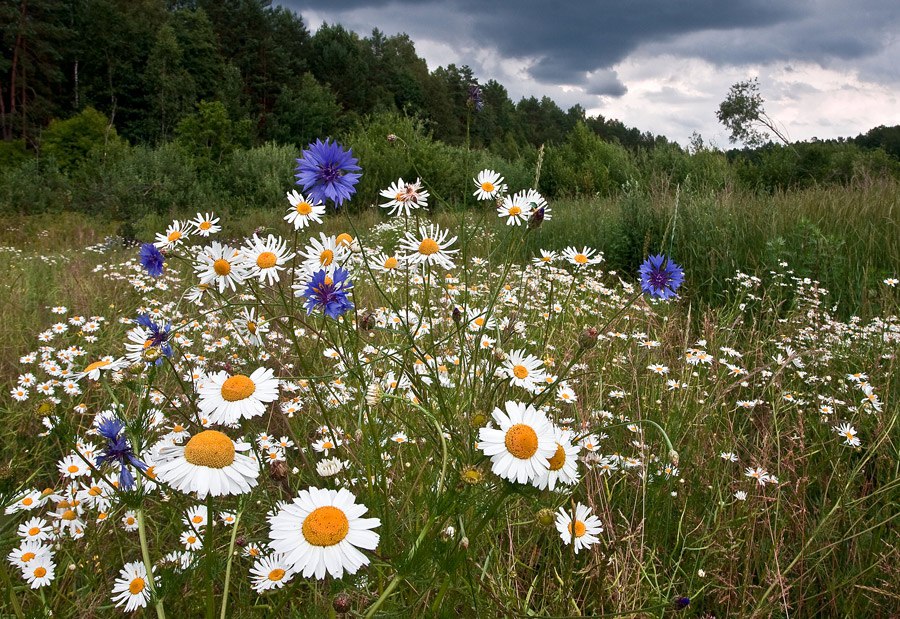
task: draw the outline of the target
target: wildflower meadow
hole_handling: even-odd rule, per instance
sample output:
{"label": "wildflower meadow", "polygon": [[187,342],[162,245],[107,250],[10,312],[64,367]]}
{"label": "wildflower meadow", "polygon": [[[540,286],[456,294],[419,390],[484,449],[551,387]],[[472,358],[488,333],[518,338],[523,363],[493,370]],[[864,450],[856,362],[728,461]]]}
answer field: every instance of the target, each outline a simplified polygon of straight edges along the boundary
{"label": "wildflower meadow", "polygon": [[[887,617],[900,615],[898,374],[900,271],[880,275],[863,317],[835,303],[835,293],[784,259],[765,270],[729,273],[715,303],[694,294],[706,284],[672,242],[686,224],[673,215],[659,244],[651,244],[625,269],[610,268],[601,244],[543,244],[549,233],[565,239],[573,216],[529,186],[509,183],[500,169],[470,169],[453,196],[434,189],[427,177],[366,179],[385,188],[364,217],[352,209],[360,179],[370,174],[349,143],[320,138],[301,151],[280,212],[258,217],[245,236],[212,205],[163,224],[141,243],[83,243],[72,237],[44,250],[2,247],[0,257],[16,283],[6,296],[24,303],[55,281],[60,299],[37,308],[26,328],[6,324],[0,484],[0,615],[14,617],[593,617]],[[576,220],[586,227],[593,216],[582,203]],[[404,158],[404,140],[390,136]],[[697,255],[721,248],[696,246]]]}

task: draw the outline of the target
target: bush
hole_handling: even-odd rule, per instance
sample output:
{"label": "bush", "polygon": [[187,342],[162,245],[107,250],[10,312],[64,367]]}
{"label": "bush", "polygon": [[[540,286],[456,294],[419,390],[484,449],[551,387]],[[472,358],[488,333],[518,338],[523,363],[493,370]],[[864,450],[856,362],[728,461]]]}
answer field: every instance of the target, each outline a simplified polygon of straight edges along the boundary
{"label": "bush", "polygon": [[69,170],[79,165],[93,153],[99,152],[105,155],[108,149],[120,146],[122,142],[117,135],[115,128],[105,115],[91,107],[87,107],[78,114],[67,120],[53,120],[42,135],[41,150],[42,155],[53,158],[63,170]]}
{"label": "bush", "polygon": [[608,143],[587,128],[584,123],[579,122],[568,135],[565,143],[561,146],[547,148],[540,186],[541,191],[552,197],[598,195],[610,195],[621,189],[628,180],[637,177],[637,170],[628,151],[618,144]]}

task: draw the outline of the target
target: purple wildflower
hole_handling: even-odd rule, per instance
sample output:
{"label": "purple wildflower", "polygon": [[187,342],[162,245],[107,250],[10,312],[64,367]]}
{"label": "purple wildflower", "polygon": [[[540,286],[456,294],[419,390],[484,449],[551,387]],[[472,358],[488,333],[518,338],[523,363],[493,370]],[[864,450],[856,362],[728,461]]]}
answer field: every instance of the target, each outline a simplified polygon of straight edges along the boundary
{"label": "purple wildflower", "polygon": [[676,296],[676,291],[684,281],[684,272],[681,266],[673,262],[663,254],[647,257],[639,269],[642,290],[654,297],[668,299]]}
{"label": "purple wildflower", "polygon": [[342,146],[329,138],[324,142],[318,140],[302,152],[302,158],[297,160],[298,164],[296,170],[297,184],[302,186],[313,200],[323,202],[329,199],[338,207],[356,192],[355,186],[361,175],[357,159],[352,156],[352,150],[344,150]]}
{"label": "purple wildflower", "polygon": [[326,315],[334,319],[354,307],[347,294],[353,287],[352,281],[348,279],[349,272],[341,268],[336,268],[332,276],[328,276],[325,270],[318,270],[307,285],[304,295],[307,299],[305,305],[308,315],[316,308],[321,307]]}
{"label": "purple wildflower", "polygon": [[99,433],[107,440],[107,444],[100,454],[96,459],[96,466],[100,467],[103,463],[112,461],[119,463],[119,489],[130,490],[134,485],[135,479],[128,466],[129,464],[143,471],[147,470],[147,465],[139,460],[133,450],[130,443],[122,431],[125,425],[123,421],[115,417],[106,417],[101,422],[98,429]]}
{"label": "purple wildflower", "polygon": [[162,275],[164,270],[164,256],[154,244],[150,243],[145,243],[141,245],[139,255],[140,263],[146,270],[148,274],[154,277],[158,277]]}

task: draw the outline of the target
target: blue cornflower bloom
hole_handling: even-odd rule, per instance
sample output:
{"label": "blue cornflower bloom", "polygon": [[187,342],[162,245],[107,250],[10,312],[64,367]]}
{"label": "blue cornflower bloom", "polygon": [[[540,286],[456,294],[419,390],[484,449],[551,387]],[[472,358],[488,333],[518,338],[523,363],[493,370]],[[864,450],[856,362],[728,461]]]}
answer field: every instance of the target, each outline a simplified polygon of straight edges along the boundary
{"label": "blue cornflower bloom", "polygon": [[302,185],[304,190],[308,192],[313,201],[320,202],[330,199],[337,207],[350,198],[356,191],[355,187],[361,175],[357,159],[352,156],[352,149],[345,151],[341,145],[328,139],[324,142],[318,140],[302,152],[302,158],[297,160],[299,165],[296,169],[297,184]]}
{"label": "blue cornflower bloom", "polygon": [[[166,357],[171,357],[173,353],[169,340],[171,329],[171,323],[162,325],[155,322],[146,314],[141,314],[134,320],[137,324],[145,328],[150,332],[150,336],[143,344],[144,350],[155,348]],[[156,365],[160,365],[163,361],[163,357],[158,357],[155,361]]]}
{"label": "blue cornflower bloom", "polygon": [[639,268],[642,290],[657,298],[670,299],[676,295],[676,291],[684,281],[684,272],[681,266],[673,262],[666,255],[660,254],[647,258]]}
{"label": "blue cornflower bloom", "polygon": [[134,476],[128,467],[129,464],[143,471],[147,470],[147,465],[138,459],[133,450],[130,443],[122,432],[125,425],[123,421],[115,417],[106,417],[101,422],[97,431],[107,440],[107,444],[96,459],[96,466],[100,467],[104,462],[118,462],[120,467],[119,476],[119,489],[130,490],[134,485],[135,481]]}
{"label": "blue cornflower bloom", "polygon": [[352,281],[348,279],[349,272],[342,268],[336,268],[332,276],[328,276],[325,270],[320,270],[315,273],[304,291],[304,295],[307,299],[305,305],[308,314],[318,307],[323,308],[325,314],[332,318],[336,318],[352,308],[353,304],[348,300],[348,293],[353,287]]}
{"label": "blue cornflower bloom", "polygon": [[158,277],[162,275],[164,270],[164,263],[165,259],[163,255],[155,245],[151,243],[145,243],[141,245],[139,255],[141,264],[146,270],[148,274],[154,277]]}
{"label": "blue cornflower bloom", "polygon": [[468,93],[467,102],[474,110],[476,112],[482,111],[484,106],[483,93],[480,87],[476,84],[471,84],[468,88]]}

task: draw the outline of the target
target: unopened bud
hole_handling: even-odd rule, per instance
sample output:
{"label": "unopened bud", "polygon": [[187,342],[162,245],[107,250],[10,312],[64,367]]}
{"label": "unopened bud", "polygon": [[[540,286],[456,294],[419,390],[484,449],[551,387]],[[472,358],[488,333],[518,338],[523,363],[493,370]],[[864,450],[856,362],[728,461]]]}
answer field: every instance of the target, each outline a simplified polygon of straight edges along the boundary
{"label": "unopened bud", "polygon": [[247,542],[246,537],[242,535],[240,535],[235,539],[235,543],[238,547],[242,548],[246,546]]}
{"label": "unopened bud", "polygon": [[368,386],[365,399],[367,404],[372,407],[377,406],[383,398],[384,392],[380,384],[376,382]]}
{"label": "unopened bud", "polygon": [[398,140],[398,136],[392,133],[389,133],[386,138],[389,143],[394,143]]}
{"label": "unopened bud", "polygon": [[476,467],[468,465],[461,470],[460,476],[463,482],[469,485],[476,485],[481,483],[484,479],[484,475],[482,471]]}
{"label": "unopened bud", "polygon": [[460,541],[460,543],[461,547],[465,550],[467,550],[469,546],[469,538],[465,535]]}
{"label": "unopened bud", "polygon": [[533,230],[539,228],[542,224],[544,220],[545,213],[545,209],[542,207],[532,211],[528,221],[528,228]]}
{"label": "unopened bud", "polygon": [[549,527],[553,525],[555,521],[555,513],[552,509],[546,508],[542,508],[537,512],[536,516],[536,520],[539,525],[543,527]]}
{"label": "unopened bud", "polygon": [[486,425],[488,421],[486,414],[482,413],[476,413],[471,417],[470,422],[473,427],[478,428],[482,427]]}
{"label": "unopened bud", "polygon": [[452,319],[455,324],[459,325],[462,320],[462,313],[458,306],[454,306],[452,313]]}
{"label": "unopened bud", "polygon": [[342,592],[334,597],[332,606],[333,605],[334,611],[340,614],[347,614],[352,608],[352,599],[349,594]]}
{"label": "unopened bud", "polygon": [[376,321],[375,316],[372,312],[368,312],[362,316],[359,321],[359,327],[361,330],[368,331],[372,330],[375,326]]}
{"label": "unopened bud", "polygon": [[679,458],[680,460],[679,454],[676,450],[672,449],[669,452],[668,456],[671,463],[676,466],[679,464]]}
{"label": "unopened bud", "polygon": [[144,361],[148,363],[152,363],[159,359],[161,352],[159,348],[150,346],[142,351],[141,357]]}
{"label": "unopened bud", "polygon": [[275,461],[270,464],[269,470],[270,476],[273,480],[279,481],[284,481],[287,477],[287,464],[283,461]]}
{"label": "unopened bud", "polygon": [[578,345],[581,350],[587,350],[592,348],[596,345],[598,338],[598,330],[594,327],[589,327],[582,331],[578,338]]}

